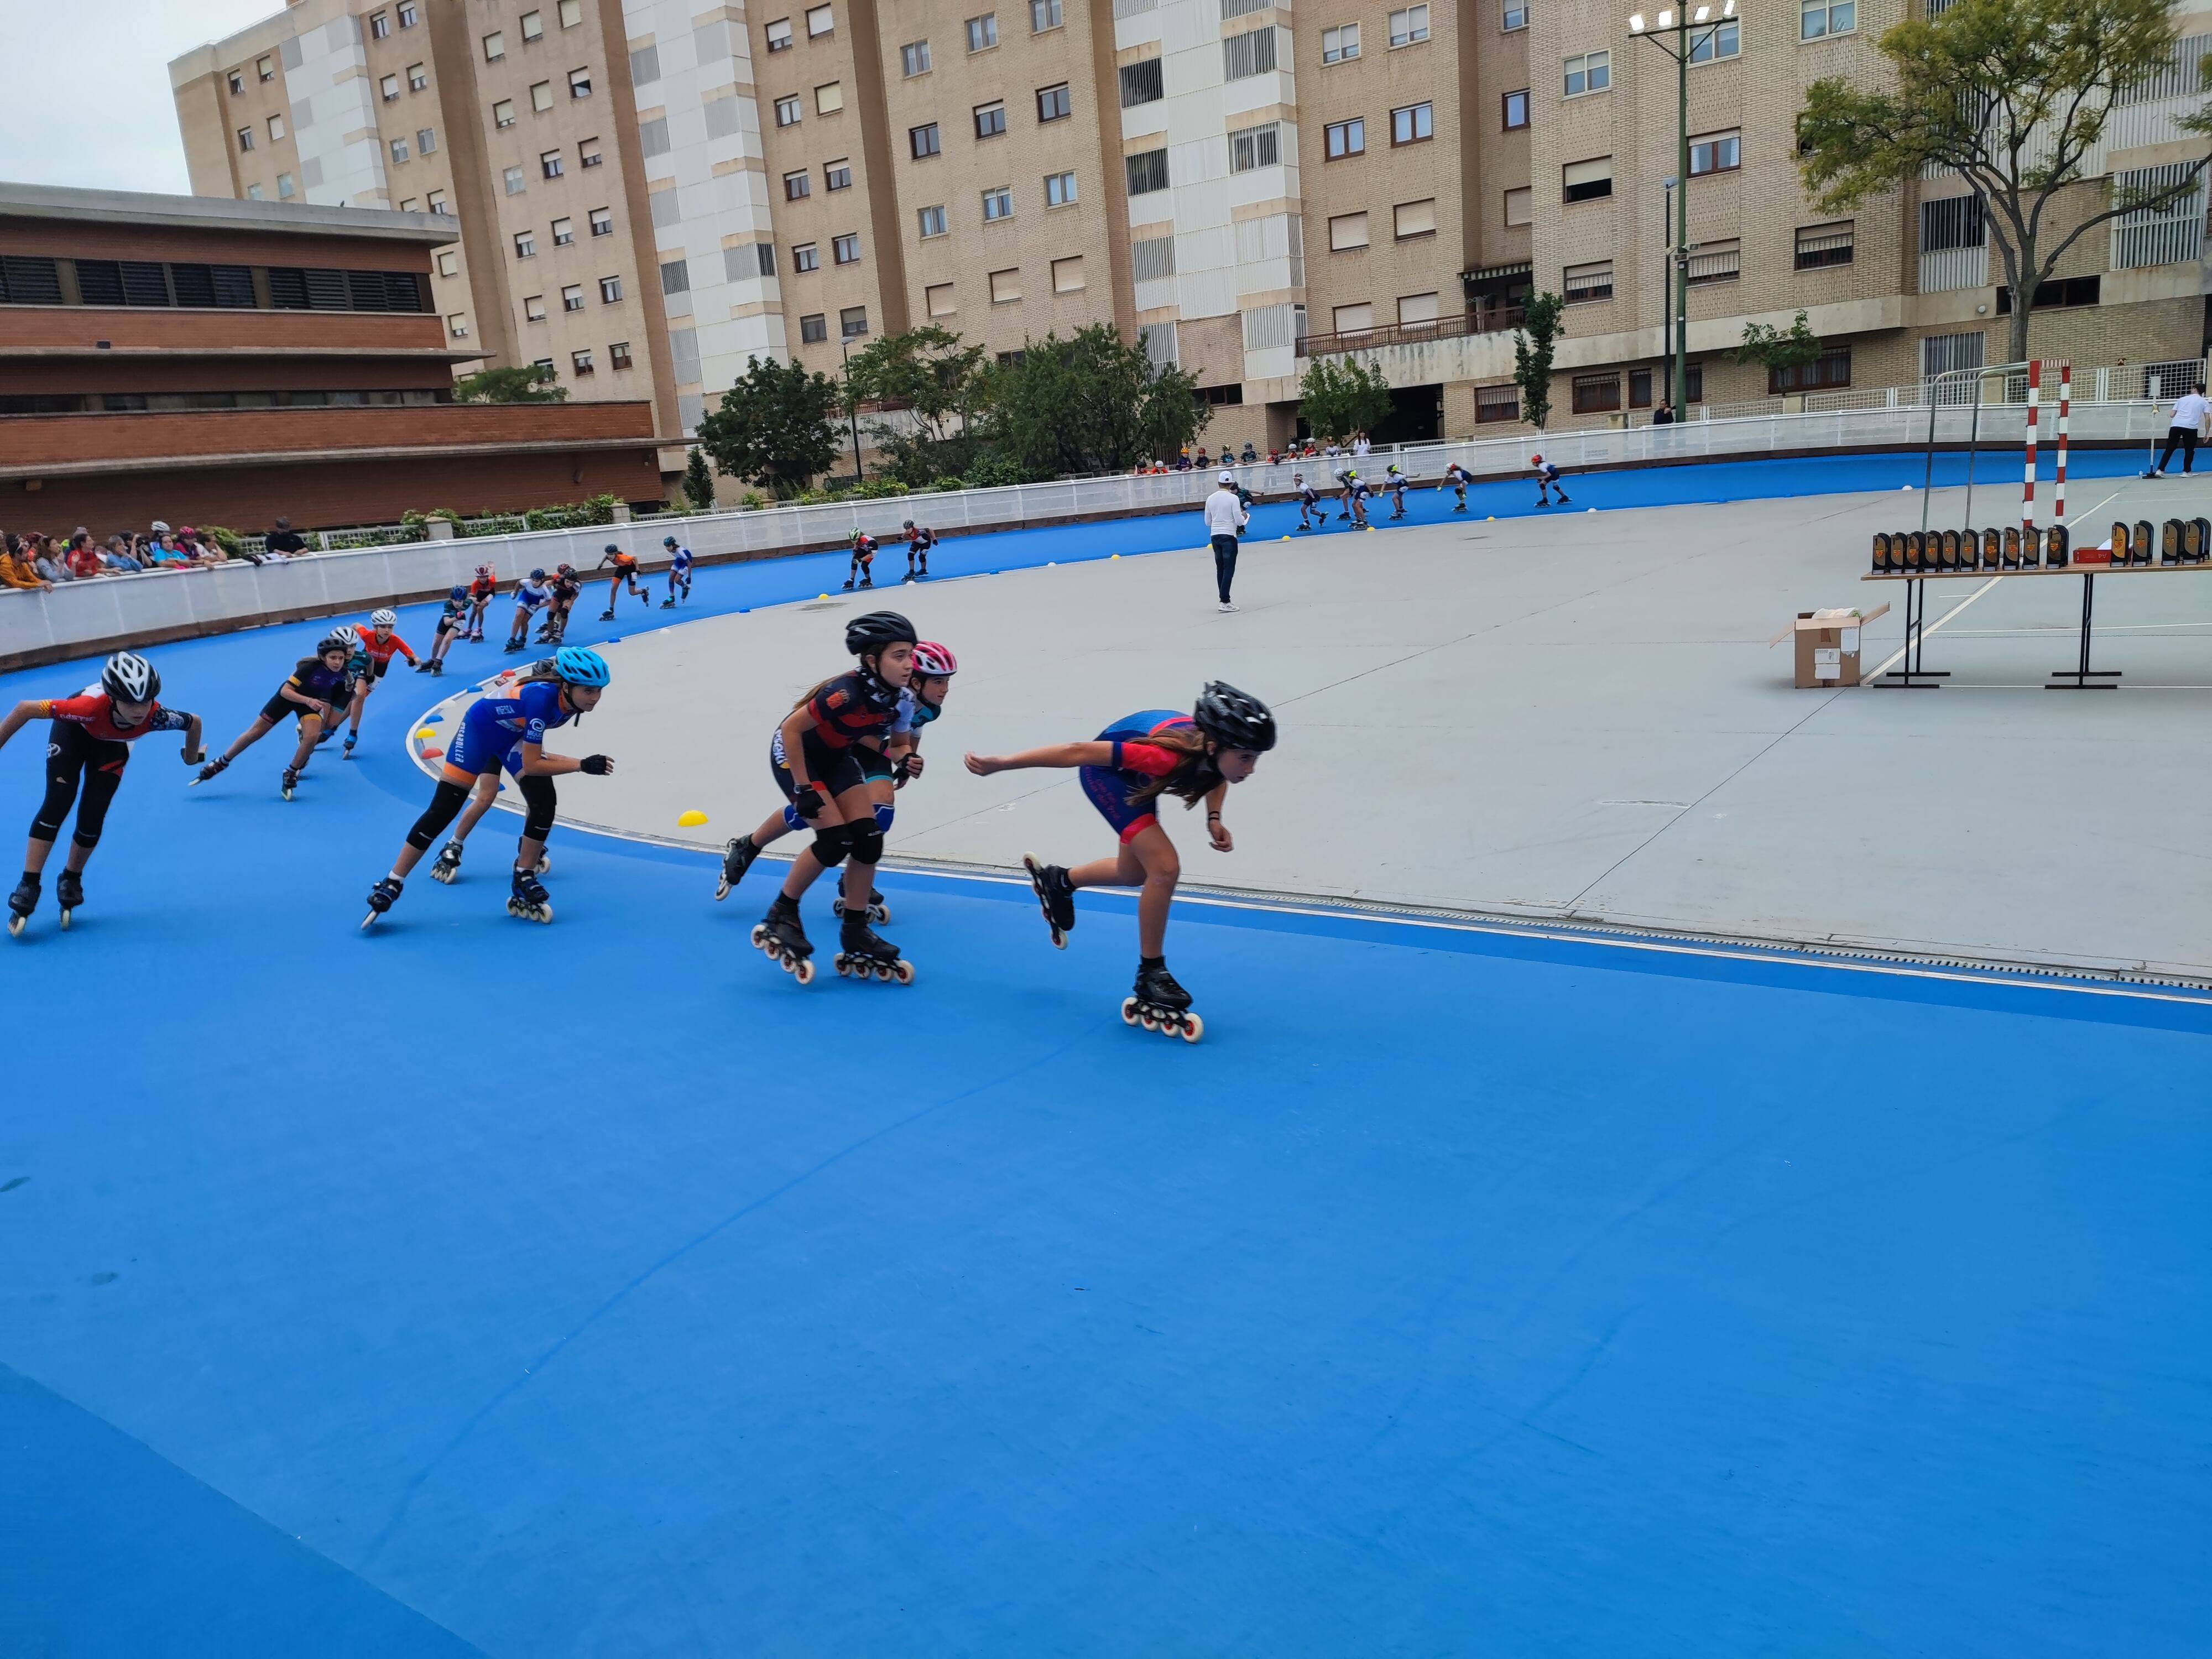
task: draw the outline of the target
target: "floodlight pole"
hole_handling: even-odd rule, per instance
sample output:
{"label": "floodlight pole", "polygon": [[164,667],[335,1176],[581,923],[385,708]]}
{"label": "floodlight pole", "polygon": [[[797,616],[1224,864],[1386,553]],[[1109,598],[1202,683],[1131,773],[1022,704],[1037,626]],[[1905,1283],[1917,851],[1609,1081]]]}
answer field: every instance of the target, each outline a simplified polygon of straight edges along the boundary
{"label": "floodlight pole", "polygon": [[[1648,29],[1643,13],[1632,14],[1628,21],[1631,33],[1650,40],[1676,61],[1678,88],[1678,155],[1674,246],[1671,251],[1674,339],[1671,400],[1676,422],[1686,420],[1686,303],[1688,241],[1687,225],[1687,184],[1690,175],[1687,129],[1687,69],[1693,49],[1692,34],[1711,40],[1722,21],[1735,17],[1736,0],[1720,0],[1718,19],[1713,19],[1713,3],[1698,4],[1692,15],[1689,6],[1658,11],[1656,33]],[[1671,33],[1674,38],[1671,45],[1662,36]]]}

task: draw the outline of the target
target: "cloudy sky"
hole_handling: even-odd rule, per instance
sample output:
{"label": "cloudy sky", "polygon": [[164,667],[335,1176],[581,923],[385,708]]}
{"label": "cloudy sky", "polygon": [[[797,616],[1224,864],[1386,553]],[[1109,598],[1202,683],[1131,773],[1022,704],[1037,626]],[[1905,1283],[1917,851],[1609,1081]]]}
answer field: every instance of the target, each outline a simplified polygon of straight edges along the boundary
{"label": "cloudy sky", "polygon": [[218,39],[283,9],[283,0],[0,0],[0,33],[14,94],[0,129],[0,179],[21,182],[185,193],[190,189],[167,76],[167,61],[193,46]]}

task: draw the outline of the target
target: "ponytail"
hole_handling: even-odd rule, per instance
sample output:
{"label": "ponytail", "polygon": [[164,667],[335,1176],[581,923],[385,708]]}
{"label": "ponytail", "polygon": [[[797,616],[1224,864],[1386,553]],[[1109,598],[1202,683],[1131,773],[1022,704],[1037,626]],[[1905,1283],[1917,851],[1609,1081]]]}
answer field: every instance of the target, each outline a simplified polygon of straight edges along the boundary
{"label": "ponytail", "polygon": [[1138,741],[1175,752],[1182,757],[1174,770],[1162,777],[1148,779],[1128,793],[1126,801],[1133,806],[1155,802],[1164,793],[1182,799],[1188,808],[1194,807],[1224,781],[1214,756],[1207,751],[1206,737],[1193,727],[1152,732]]}

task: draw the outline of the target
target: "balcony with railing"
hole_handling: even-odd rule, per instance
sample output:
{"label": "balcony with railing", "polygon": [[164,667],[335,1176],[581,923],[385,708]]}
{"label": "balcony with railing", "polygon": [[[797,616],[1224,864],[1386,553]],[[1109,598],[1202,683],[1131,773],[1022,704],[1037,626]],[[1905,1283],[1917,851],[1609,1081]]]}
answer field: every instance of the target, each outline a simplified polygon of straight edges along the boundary
{"label": "balcony with railing", "polygon": [[1468,312],[1426,322],[1395,324],[1360,330],[1299,336],[1295,354],[1301,358],[1354,352],[1511,331],[1521,326],[1526,314],[1520,306],[1504,306]]}

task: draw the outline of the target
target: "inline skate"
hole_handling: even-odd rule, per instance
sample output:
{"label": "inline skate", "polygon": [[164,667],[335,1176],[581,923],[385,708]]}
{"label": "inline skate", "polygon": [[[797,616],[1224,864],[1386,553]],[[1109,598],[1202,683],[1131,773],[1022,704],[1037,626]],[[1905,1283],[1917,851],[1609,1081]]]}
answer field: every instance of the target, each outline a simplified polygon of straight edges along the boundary
{"label": "inline skate", "polygon": [[288,801],[292,800],[301,774],[300,769],[289,766],[284,769],[282,775],[281,792],[283,799]]}
{"label": "inline skate", "polygon": [[760,849],[754,842],[750,832],[732,839],[727,842],[715,896],[718,902],[724,899],[741,880],[752,862],[758,857]]}
{"label": "inline skate", "polygon": [[56,891],[57,902],[59,908],[59,924],[63,932],[70,929],[73,910],[82,905],[84,899],[81,872],[65,868],[58,878]]}
{"label": "inline skate", "polygon": [[1034,854],[1024,854],[1024,861],[1050,932],[1051,940],[1055,948],[1065,948],[1066,936],[1075,924],[1074,890],[1064,866],[1041,863]]}
{"label": "inline skate", "polygon": [[342,757],[349,761],[354,757],[353,752],[359,740],[357,732],[349,732],[343,740]]}
{"label": "inline skate", "polygon": [[370,908],[361,927],[365,931],[369,929],[379,918],[388,912],[403,890],[404,882],[388,875],[374,884],[367,901]]}
{"label": "inline skate", "polygon": [[751,943],[794,976],[801,986],[811,983],[816,971],[811,957],[814,948],[805,934],[796,902],[780,893],[760,923],[756,924],[751,933]]}
{"label": "inline skate", "polygon": [[9,915],[7,929],[12,937],[21,937],[29,917],[35,909],[41,890],[40,878],[37,874],[26,872],[8,899]]}
{"label": "inline skate", "polygon": [[1132,995],[1124,1000],[1121,1012],[1126,1024],[1141,1024],[1145,1030],[1181,1037],[1195,1043],[1203,1033],[1203,1021],[1191,1009],[1192,998],[1166,969],[1164,960],[1150,963],[1141,961]]}
{"label": "inline skate", "polygon": [[464,848],[462,841],[456,839],[448,842],[441,850],[429,872],[432,878],[444,884],[452,884],[457,878],[461,866]]}
{"label": "inline skate", "polygon": [[[880,892],[872,889],[866,914],[866,921],[872,925],[889,922],[890,914],[887,904]],[[832,905],[833,913],[842,922],[847,914],[842,892],[833,897]]]}
{"label": "inline skate", "polygon": [[514,870],[510,896],[506,905],[507,914],[514,917],[544,924],[553,921],[553,911],[548,893],[533,870],[526,870],[518,866]]}
{"label": "inline skate", "polygon": [[915,973],[911,963],[899,957],[896,945],[874,933],[864,918],[845,917],[841,923],[840,948],[832,961],[836,972],[864,981],[872,975],[880,981],[911,985]]}

